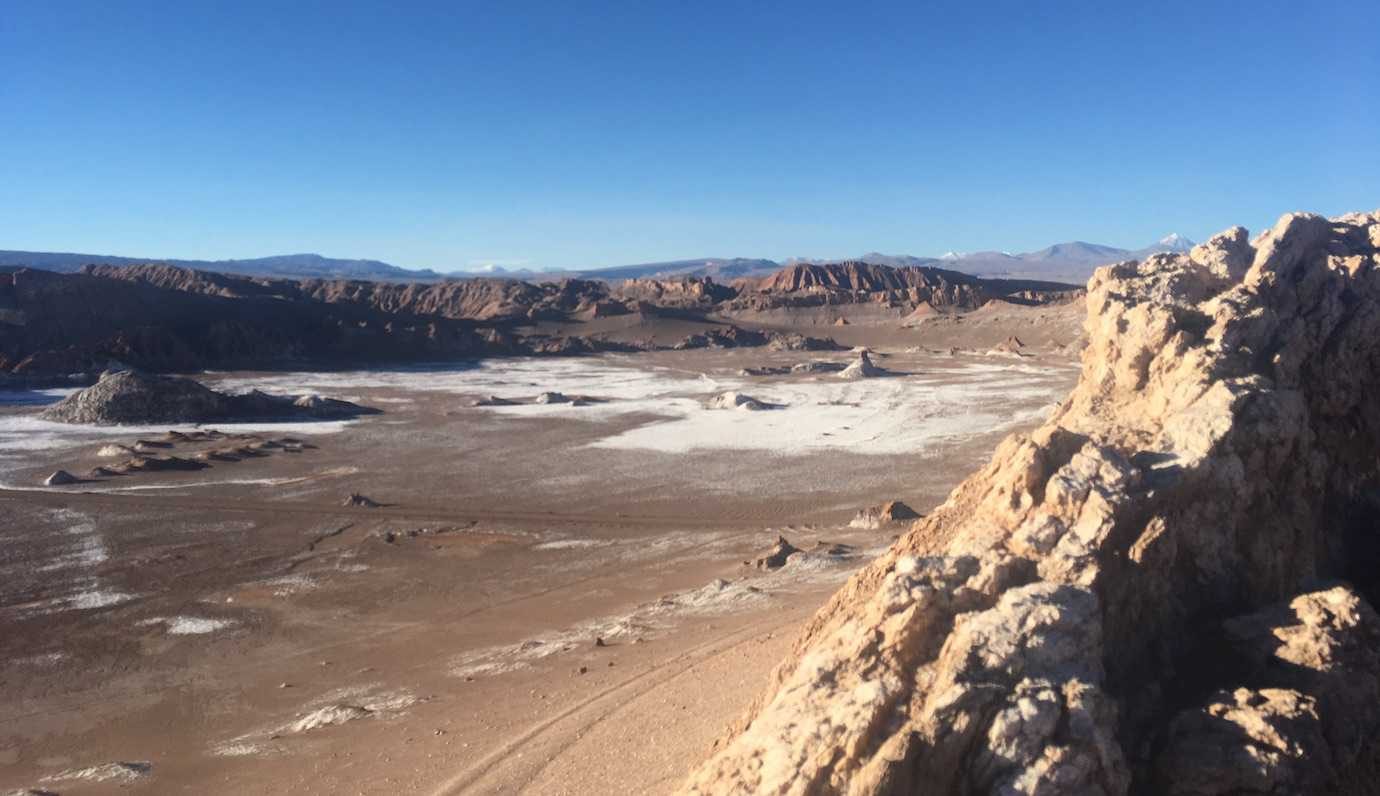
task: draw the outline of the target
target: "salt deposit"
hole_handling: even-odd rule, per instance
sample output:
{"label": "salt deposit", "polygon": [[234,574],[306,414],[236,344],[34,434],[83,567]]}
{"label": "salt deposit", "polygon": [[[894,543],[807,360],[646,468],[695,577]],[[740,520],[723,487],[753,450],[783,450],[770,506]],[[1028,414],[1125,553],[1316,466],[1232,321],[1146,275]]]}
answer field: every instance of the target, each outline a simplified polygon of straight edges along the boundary
{"label": "salt deposit", "polygon": [[[743,449],[801,453],[832,449],[875,454],[911,454],[976,433],[998,432],[1040,419],[1065,392],[1076,364],[977,361],[957,365],[945,357],[942,368],[927,367],[922,375],[852,381],[823,378],[795,379],[764,383],[741,377],[718,377],[660,367],[639,366],[628,356],[610,355],[598,357],[546,360],[490,360],[474,366],[317,373],[278,374],[222,380],[218,389],[316,390],[330,392],[376,388],[470,394],[522,402],[473,408],[498,415],[570,417],[575,411],[582,420],[603,421],[633,413],[651,413],[667,419],[595,441],[597,447],[652,450],[677,453],[695,449]],[[745,392],[762,401],[784,407],[779,411],[759,413],[708,411],[704,401],[723,392]],[[530,397],[545,391],[607,399],[578,409],[570,404],[533,404]]]}
{"label": "salt deposit", "polygon": [[70,769],[42,778],[43,782],[81,781],[96,782],[106,782],[111,781],[130,782],[151,772],[152,766],[149,762],[115,762],[79,769]]}
{"label": "salt deposit", "polygon": [[611,540],[587,539],[563,539],[538,544],[533,546],[533,550],[585,549],[606,546],[612,544]]}
{"label": "salt deposit", "polygon": [[164,625],[167,633],[171,635],[200,635],[207,634],[235,626],[237,624],[230,620],[188,616],[154,617],[137,622],[138,626]]}

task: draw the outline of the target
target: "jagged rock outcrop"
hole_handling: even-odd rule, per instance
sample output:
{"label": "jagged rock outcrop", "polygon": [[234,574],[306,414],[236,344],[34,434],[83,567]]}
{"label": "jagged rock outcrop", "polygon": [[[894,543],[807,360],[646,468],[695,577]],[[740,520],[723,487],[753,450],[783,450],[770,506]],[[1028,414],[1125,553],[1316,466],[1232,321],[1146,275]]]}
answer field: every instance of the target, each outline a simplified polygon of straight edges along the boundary
{"label": "jagged rock outcrop", "polygon": [[[1065,303],[1078,293],[1077,286],[1021,280],[983,279],[960,272],[925,266],[894,267],[857,261],[835,263],[800,263],[788,266],[760,280],[746,280],[739,285],[738,297],[724,303],[730,309],[766,310],[785,307],[809,307],[846,304],[871,303],[914,309],[920,306],[962,311],[974,310],[993,300],[1022,304]],[[847,326],[848,321],[841,316],[834,323]]]}
{"label": "jagged rock outcrop", "polygon": [[[65,423],[107,425],[165,423],[195,423],[232,420],[337,419],[379,413],[376,409],[315,395],[281,396],[254,391],[244,394],[220,393],[190,379],[155,375],[135,370],[106,371],[94,385],[72,394],[40,413],[40,419]],[[134,450],[150,447],[150,443],[141,441]]]}
{"label": "jagged rock outcrop", "polygon": [[859,510],[850,523],[850,527],[875,530],[894,523],[898,523],[917,519],[922,516],[902,501],[889,501],[881,505],[868,507]]}
{"label": "jagged rock outcrop", "polygon": [[956,272],[926,267],[892,267],[852,261],[826,264],[798,264],[787,267],[744,288],[730,305],[735,308],[760,310],[781,307],[801,307],[856,303],[909,304],[925,304],[962,309],[975,309],[993,297],[978,278]]}
{"label": "jagged rock outcrop", "polygon": [[931,289],[958,296],[954,289],[978,290],[981,281],[977,278],[957,272],[934,268],[909,266],[900,268],[855,261],[846,261],[838,263],[818,264],[797,264],[788,266],[761,280],[757,285],[758,291],[785,293],[817,289],[864,292],[904,291],[913,288]]}
{"label": "jagged rock outcrop", "polygon": [[778,539],[768,551],[752,561],[751,565],[758,569],[765,570],[779,569],[787,564],[791,556],[801,553],[801,550],[793,545],[783,536],[778,535]]}
{"label": "jagged rock outcrop", "polygon": [[143,283],[178,292],[238,298],[253,297],[354,307],[387,315],[435,317],[454,320],[505,321],[561,317],[565,313],[580,311],[610,297],[608,286],[599,281],[571,279],[537,284],[512,279],[476,278],[438,282],[386,282],[365,280],[279,279],[220,274],[166,265],[139,265],[135,266],[87,266],[81,273],[106,279]]}
{"label": "jagged rock outcrop", "polygon": [[698,308],[709,307],[732,298],[737,294],[737,289],[716,282],[708,277],[685,277],[670,279],[627,279],[613,289],[614,295],[631,305],[635,305],[640,302],[662,308]]}
{"label": "jagged rock outcrop", "polygon": [[[1380,723],[1377,624],[1369,603],[1380,591],[1380,401],[1380,213],[1333,219],[1294,213],[1253,242],[1238,227],[1184,253],[1100,268],[1088,286],[1087,346],[1078,386],[1039,430],[1004,440],[989,463],[847,585],[814,617],[749,714],[683,787],[688,793],[1243,793],[1366,792]],[[1327,577],[1351,583],[1319,589]]]}

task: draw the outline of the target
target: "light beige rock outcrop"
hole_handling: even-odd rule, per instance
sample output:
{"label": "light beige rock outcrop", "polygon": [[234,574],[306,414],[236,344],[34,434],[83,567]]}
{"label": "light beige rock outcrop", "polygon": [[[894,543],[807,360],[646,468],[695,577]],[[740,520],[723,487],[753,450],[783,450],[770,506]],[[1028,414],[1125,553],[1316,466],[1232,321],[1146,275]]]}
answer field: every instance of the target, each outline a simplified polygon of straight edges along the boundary
{"label": "light beige rock outcrop", "polygon": [[[1376,621],[1364,597],[1380,587],[1377,494],[1380,471],[1380,212],[1331,219],[1292,213],[1253,242],[1236,227],[1185,253],[1100,268],[1088,285],[1087,339],[1080,383],[1040,429],[1004,440],[991,460],[872,565],[858,574],[812,619],[756,704],[682,787],[686,793],[1125,793],[1133,789],[1197,794],[1345,789],[1374,755],[1371,739],[1380,725]],[[1351,579],[1356,587],[1314,588],[1321,578]]]}

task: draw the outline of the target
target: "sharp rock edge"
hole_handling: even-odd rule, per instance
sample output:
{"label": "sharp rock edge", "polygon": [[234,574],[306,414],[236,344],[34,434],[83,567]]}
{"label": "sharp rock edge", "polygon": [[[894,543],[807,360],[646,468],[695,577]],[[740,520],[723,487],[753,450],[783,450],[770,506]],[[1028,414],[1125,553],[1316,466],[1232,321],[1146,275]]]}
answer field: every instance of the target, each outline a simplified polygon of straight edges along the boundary
{"label": "sharp rock edge", "polygon": [[985,466],[845,587],[812,619],[761,697],[682,787],[683,793],[1280,793],[1362,789],[1377,761],[1372,740],[1380,726],[1380,623],[1370,605],[1380,584],[1376,451],[1380,430],[1380,212],[1335,218],[1293,213],[1253,241],[1235,227],[1190,250],[1100,268],[1089,284],[1086,349],[1079,383],[1041,429],[1006,439]]}

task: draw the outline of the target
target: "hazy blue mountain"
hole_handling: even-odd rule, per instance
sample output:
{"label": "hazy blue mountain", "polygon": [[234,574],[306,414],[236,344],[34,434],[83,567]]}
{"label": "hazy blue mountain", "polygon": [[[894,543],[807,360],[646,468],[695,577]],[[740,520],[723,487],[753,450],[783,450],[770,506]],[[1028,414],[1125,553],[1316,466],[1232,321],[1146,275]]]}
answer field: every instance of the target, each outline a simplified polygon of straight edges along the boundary
{"label": "hazy blue mountain", "polygon": [[700,259],[648,263],[580,271],[576,273],[581,277],[614,280],[636,278],[682,276],[712,277],[717,281],[726,281],[742,277],[762,276],[777,270],[781,265],[772,260],[749,258],[704,258]]}
{"label": "hazy blue mountain", "polygon": [[1134,250],[1081,241],[1058,243],[1033,252],[1015,253],[998,251],[948,252],[937,258],[928,258],[899,255],[865,254],[860,259],[865,262],[895,266],[914,265],[936,265],[982,277],[1035,279],[1074,283],[1085,283],[1097,267],[1126,260],[1141,259],[1150,254],[1161,252],[1186,252],[1195,244],[1175,232],[1149,246]]}
{"label": "hazy blue mountain", "polygon": [[161,263],[201,270],[255,276],[289,278],[353,279],[383,281],[438,280],[442,275],[430,270],[412,270],[373,260],[328,258],[317,254],[299,254],[272,256],[263,258],[213,261],[127,257],[71,253],[55,253],[0,250],[0,266],[27,266],[51,271],[76,272],[86,265],[129,265],[151,263]]}
{"label": "hazy blue mountain", "polygon": [[[479,271],[440,273],[430,269],[413,270],[374,260],[328,258],[315,254],[293,254],[250,259],[208,261],[126,257],[90,254],[0,251],[0,267],[26,266],[61,272],[75,272],[85,265],[122,265],[164,263],[201,270],[265,277],[414,281],[482,277],[545,281],[574,278],[616,281],[633,278],[694,276],[711,277],[720,282],[765,276],[789,265],[839,262],[839,258],[826,259],[792,258],[781,263],[763,258],[704,258],[645,263],[593,269],[574,269],[558,271],[507,270],[495,265]],[[948,252],[938,257],[868,253],[853,259],[875,265],[941,267],[982,277],[1033,279],[1077,283],[1085,282],[1097,266],[1168,251],[1181,252],[1193,247],[1193,241],[1172,233],[1148,247],[1132,250],[1081,241],[1058,243],[1037,251],[1016,254],[998,251]]]}

